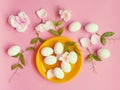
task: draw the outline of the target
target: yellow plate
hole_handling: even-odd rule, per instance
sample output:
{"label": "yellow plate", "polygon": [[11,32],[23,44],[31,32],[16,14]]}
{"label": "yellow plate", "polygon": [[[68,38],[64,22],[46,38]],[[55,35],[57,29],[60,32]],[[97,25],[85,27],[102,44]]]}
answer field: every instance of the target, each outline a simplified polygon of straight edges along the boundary
{"label": "yellow plate", "polygon": [[46,75],[47,70],[49,70],[49,69],[57,67],[57,66],[60,67],[60,63],[62,62],[58,61],[56,64],[52,65],[47,65],[43,62],[44,58],[40,53],[41,49],[45,47],[52,47],[53,48],[55,44],[55,43],[60,42],[64,44],[67,42],[73,41],[71,39],[64,37],[53,37],[55,38],[51,38],[47,40],[41,45],[40,46],[38,49],[37,53],[36,54],[36,65],[38,70],[43,77],[48,80],[54,82],[59,83],[63,83],[68,81],[75,77],[79,72],[82,66],[82,55],[80,50],[78,46],[77,47],[77,51],[81,54],[79,55],[78,56],[78,60],[76,64],[72,65],[72,69],[71,72],[67,73],[65,73],[65,75],[64,79],[58,79],[56,78],[48,79]]}

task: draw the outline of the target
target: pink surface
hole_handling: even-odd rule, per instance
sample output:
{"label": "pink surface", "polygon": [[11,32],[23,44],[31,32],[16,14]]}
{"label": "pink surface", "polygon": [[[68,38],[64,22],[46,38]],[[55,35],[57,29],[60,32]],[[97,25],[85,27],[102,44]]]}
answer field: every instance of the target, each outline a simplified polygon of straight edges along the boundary
{"label": "pink surface", "polygon": [[[97,23],[100,27],[99,33],[102,33],[106,31],[114,31],[116,34],[115,38],[120,36],[120,5],[120,1],[118,0],[63,0],[30,0],[0,0],[0,12],[1,10],[0,17],[0,43],[1,41],[0,48],[0,90],[120,90],[120,69],[119,71],[120,66],[120,62],[119,58],[120,52],[120,40],[110,41],[108,43],[106,47],[111,50],[111,57],[108,59],[101,62],[96,63],[96,67],[97,73],[95,73],[90,70],[91,66],[92,65],[84,61],[83,67],[81,71],[77,77],[71,81],[63,84],[57,84],[49,82],[42,78],[35,67],[35,59],[31,57],[33,57],[33,52],[27,52],[25,57],[26,59],[27,64],[23,70],[19,70],[10,83],[8,82],[10,78],[14,71],[11,71],[10,66],[16,62],[16,58],[15,60],[7,55],[6,52],[9,46],[17,44],[21,46],[24,49],[29,46],[29,43],[32,38],[35,37],[34,30],[34,26],[38,24],[40,21],[34,12],[40,8],[44,8],[48,11],[48,15],[47,19],[55,19],[56,17],[56,12],[57,8],[63,8],[72,10],[72,19],[70,22],[75,20],[79,21],[84,25],[89,22],[93,22]],[[31,25],[30,25],[28,30],[24,33],[19,33],[14,30],[7,22],[7,19],[9,15],[13,14],[17,14],[21,10],[25,11],[29,16],[31,20]],[[76,41],[83,35],[84,31],[80,31],[77,33],[71,33],[66,30],[63,36],[67,36]],[[51,37],[49,33],[44,33],[40,36],[46,38]],[[85,33],[84,37],[85,36],[90,35]],[[102,46],[97,47],[98,48]]]}

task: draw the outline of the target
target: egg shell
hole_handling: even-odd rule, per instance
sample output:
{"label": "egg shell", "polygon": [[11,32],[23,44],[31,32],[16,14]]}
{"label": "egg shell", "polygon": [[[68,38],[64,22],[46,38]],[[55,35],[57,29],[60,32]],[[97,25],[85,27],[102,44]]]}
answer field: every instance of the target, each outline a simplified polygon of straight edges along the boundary
{"label": "egg shell", "polygon": [[97,24],[93,23],[90,23],[85,26],[85,30],[90,33],[94,33],[98,31],[99,27]]}
{"label": "egg shell", "polygon": [[61,79],[65,78],[64,77],[64,73],[61,68],[57,67],[53,70],[53,71],[56,78]]}
{"label": "egg shell", "polygon": [[65,72],[67,72],[67,73],[71,71],[71,65],[67,62],[62,62],[61,65],[62,70]]}
{"label": "egg shell", "polygon": [[50,79],[54,77],[53,69],[49,69],[47,72],[47,78]]}
{"label": "egg shell", "polygon": [[64,50],[63,44],[61,42],[57,42],[54,47],[54,50],[55,54],[59,55],[59,54],[63,53],[63,48]]}
{"label": "egg shell", "polygon": [[76,32],[80,30],[81,26],[82,25],[78,22],[76,21],[70,24],[68,29],[70,30],[68,31],[75,32]]}
{"label": "egg shell", "polygon": [[44,62],[45,64],[52,65],[56,63],[57,62],[57,58],[54,56],[53,55],[45,57]]}
{"label": "egg shell", "polygon": [[69,53],[68,60],[69,60],[71,64],[75,64],[77,62],[78,58],[77,54],[75,53],[77,52],[72,51]]}
{"label": "egg shell", "polygon": [[106,59],[110,57],[110,51],[109,50],[105,48],[102,48],[98,50],[97,53],[100,58]]}
{"label": "egg shell", "polygon": [[11,47],[8,49],[8,55],[10,56],[14,56],[18,54],[21,50],[20,46],[16,45]]}
{"label": "egg shell", "polygon": [[43,49],[42,47],[41,54],[43,56],[49,56],[53,54],[53,49],[50,47],[44,47]]}

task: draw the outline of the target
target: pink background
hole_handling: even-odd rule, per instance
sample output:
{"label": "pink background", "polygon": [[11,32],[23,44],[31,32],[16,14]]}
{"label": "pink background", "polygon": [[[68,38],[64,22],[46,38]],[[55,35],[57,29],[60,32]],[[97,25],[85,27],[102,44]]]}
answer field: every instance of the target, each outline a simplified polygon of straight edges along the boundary
{"label": "pink background", "polygon": [[[77,77],[72,80],[69,82],[62,84],[57,84],[49,82],[41,77],[36,68],[35,67],[35,59],[32,57],[34,56],[33,52],[26,52],[26,56],[25,56],[27,64],[23,70],[18,70],[18,71],[10,83],[8,82],[11,76],[11,75],[15,72],[10,70],[11,65],[17,62],[17,60],[8,56],[6,52],[7,49],[12,45],[18,44],[19,45],[24,49],[29,46],[29,43],[32,38],[35,37],[34,28],[40,21],[40,19],[35,15],[35,11],[39,9],[40,8],[44,8],[48,11],[48,15],[47,19],[55,19],[56,17],[56,10],[59,8],[69,9],[72,10],[72,20],[67,23],[69,23],[72,21],[80,21],[83,26],[87,23],[89,22],[93,22],[97,23],[100,27],[99,33],[101,33],[101,34],[106,31],[113,31],[117,34],[113,37],[115,38],[120,36],[120,0],[53,0],[1,0],[0,1],[0,44],[0,90],[120,90],[120,59],[119,61],[120,55],[120,40],[110,41],[109,40],[107,44],[105,47],[111,50],[111,57],[108,59],[101,62],[96,62],[96,67],[97,73],[94,73],[91,69],[90,71],[91,65],[91,64],[84,61],[83,67],[81,71],[77,76]],[[29,16],[31,20],[31,24],[28,29],[25,33],[19,33],[14,30],[7,22],[7,19],[9,15],[13,14],[17,14],[21,10],[25,11]],[[76,42],[81,36],[87,36],[90,34],[85,34],[83,35],[84,31],[82,30],[76,33],[72,33],[70,32],[66,29],[65,33],[63,35],[71,38],[75,40]],[[46,39],[47,38],[52,36],[48,33],[44,33],[40,36]],[[103,46],[96,46],[98,48]],[[87,55],[84,52],[83,55]]]}

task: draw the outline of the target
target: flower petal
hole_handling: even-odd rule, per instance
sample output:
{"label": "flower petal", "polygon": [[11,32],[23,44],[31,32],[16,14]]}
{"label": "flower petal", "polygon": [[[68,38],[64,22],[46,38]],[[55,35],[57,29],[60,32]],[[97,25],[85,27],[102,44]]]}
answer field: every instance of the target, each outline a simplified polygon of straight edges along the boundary
{"label": "flower petal", "polygon": [[46,31],[46,25],[41,23],[39,25],[35,27],[36,31],[42,32]]}
{"label": "flower petal", "polygon": [[18,13],[18,16],[14,16],[14,15],[9,16],[9,20],[8,21],[13,28],[14,28],[19,32],[25,32],[27,28],[30,23],[30,22],[29,18],[25,12],[22,11]]}
{"label": "flower petal", "polygon": [[51,29],[53,29],[54,31],[55,27],[52,21],[48,20],[50,21],[48,21],[44,24],[46,24],[46,30],[49,31]]}
{"label": "flower petal", "polygon": [[23,20],[25,20],[25,22],[27,25],[31,23],[30,22],[28,15],[24,12],[22,11],[18,13],[18,17]]}
{"label": "flower petal", "polygon": [[59,14],[62,14],[63,10],[61,10],[60,9]]}
{"label": "flower petal", "polygon": [[98,44],[100,39],[98,35],[94,34],[91,36],[91,42],[93,45]]}
{"label": "flower petal", "polygon": [[11,26],[15,28],[19,25],[18,24],[15,20],[15,16],[11,15],[10,17],[9,15],[9,20],[8,21],[11,25]]}
{"label": "flower petal", "polygon": [[61,19],[64,19],[64,21],[67,21],[71,19],[71,11],[69,10],[60,10],[59,13]]}
{"label": "flower petal", "polygon": [[58,59],[60,60],[58,61],[63,61],[70,62],[68,60],[69,52],[64,52],[66,53],[61,54]]}
{"label": "flower petal", "polygon": [[43,19],[43,18],[47,17],[47,11],[45,9],[41,9],[39,10],[35,13],[39,16],[38,17]]}
{"label": "flower petal", "polygon": [[16,28],[17,31],[20,32],[25,32],[27,28],[27,26],[25,25],[18,25]]}
{"label": "flower petal", "polygon": [[84,47],[86,48],[89,47],[90,43],[90,40],[87,38],[82,38],[81,37],[80,42],[83,48]]}

